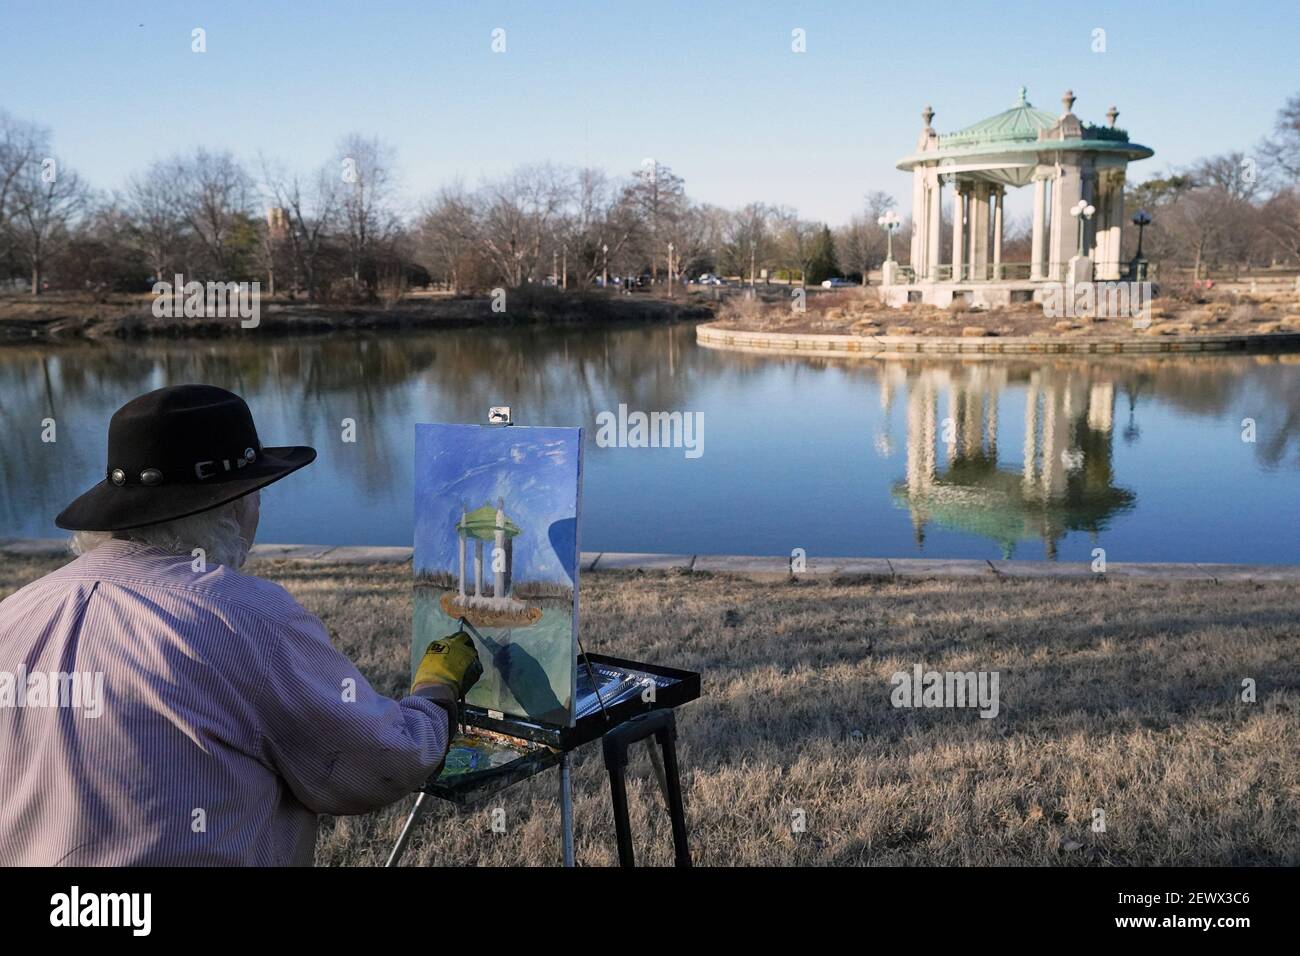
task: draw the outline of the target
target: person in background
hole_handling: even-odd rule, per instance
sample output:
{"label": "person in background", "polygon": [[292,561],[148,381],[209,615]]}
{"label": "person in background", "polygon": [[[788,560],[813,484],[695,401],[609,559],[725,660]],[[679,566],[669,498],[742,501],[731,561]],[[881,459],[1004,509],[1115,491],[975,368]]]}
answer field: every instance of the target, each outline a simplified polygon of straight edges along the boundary
{"label": "person in background", "polygon": [[65,509],[55,523],[72,531],[77,559],[0,601],[0,865],[310,865],[319,815],[371,812],[419,788],[440,768],[458,718],[457,703],[482,672],[476,652],[466,634],[432,643],[420,664],[410,695],[398,701],[377,694],[347,658],[333,648],[323,625],[278,585],[240,573],[260,521],[259,489],[313,462],[312,447],[263,447],[246,403],[230,391],[207,385],[181,385],[155,390],[124,405],[110,419],[106,477]]}

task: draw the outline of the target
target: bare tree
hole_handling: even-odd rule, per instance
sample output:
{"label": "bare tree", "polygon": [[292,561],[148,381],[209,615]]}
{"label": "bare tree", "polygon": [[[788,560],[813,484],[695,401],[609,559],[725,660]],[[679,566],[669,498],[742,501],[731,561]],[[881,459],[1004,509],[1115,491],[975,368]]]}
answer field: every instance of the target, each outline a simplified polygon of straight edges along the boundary
{"label": "bare tree", "polygon": [[1227,260],[1236,268],[1248,261],[1262,233],[1258,226],[1258,216],[1253,201],[1260,189],[1259,178],[1249,160],[1239,151],[1202,159],[1189,173],[1193,187],[1183,200],[1175,204],[1173,223],[1186,252],[1194,258],[1194,275],[1199,278],[1203,263]]}
{"label": "bare tree", "polygon": [[1271,167],[1275,178],[1283,182],[1300,182],[1300,93],[1289,99],[1284,107],[1279,111],[1272,136],[1264,142],[1261,151],[1266,161]]}
{"label": "bare tree", "polygon": [[21,166],[11,182],[7,201],[10,207],[5,225],[9,245],[21,258],[30,272],[33,296],[41,294],[45,269],[48,262],[68,241],[70,224],[83,208],[87,199],[87,192],[76,172],[61,166],[55,156],[29,160]]}
{"label": "bare tree", "polygon": [[176,179],[179,170],[176,163],[156,162],[143,174],[132,176],[128,182],[123,201],[124,209],[129,221],[128,233],[131,243],[147,261],[155,280],[162,280],[179,261],[184,240],[185,222],[176,199],[180,192],[180,184]]}
{"label": "bare tree", "polygon": [[12,235],[6,227],[14,211],[12,207],[14,190],[21,173],[33,163],[37,163],[50,152],[48,132],[35,124],[15,118],[0,109],[0,259],[12,252]]}
{"label": "bare tree", "polygon": [[[893,196],[883,191],[874,191],[867,194],[863,212],[853,215],[848,223],[835,231],[837,256],[848,272],[860,272],[864,285],[869,271],[884,260],[887,249],[887,236],[877,220],[886,212],[895,208],[896,202]],[[895,249],[902,248],[905,241],[901,236],[896,236],[894,241]]]}
{"label": "bare tree", "polygon": [[652,159],[646,161],[633,174],[626,196],[637,210],[643,227],[640,252],[651,271],[653,281],[657,281],[659,261],[666,262],[668,237],[687,208],[683,179],[673,173],[670,167]]}
{"label": "bare tree", "polygon": [[572,189],[562,172],[550,163],[520,167],[504,178],[486,183],[481,192],[481,239],[484,248],[499,273],[509,285],[518,286],[535,278],[543,243],[563,211]]}
{"label": "bare tree", "polygon": [[767,264],[773,245],[773,237],[771,233],[772,211],[762,203],[751,203],[734,213],[724,227],[722,249],[722,267],[726,273],[748,278],[750,285],[754,284],[758,270]]}
{"label": "bare tree", "polygon": [[602,170],[582,167],[573,173],[572,207],[564,216],[560,233],[564,248],[570,252],[570,262],[577,267],[579,280],[585,285],[591,284],[608,269],[616,273],[628,266],[628,252],[638,237],[641,224],[626,185],[615,182]]}
{"label": "bare tree", "polygon": [[453,293],[460,292],[468,275],[473,272],[472,258],[480,243],[480,239],[474,198],[457,182],[441,189],[432,201],[425,204],[416,221],[415,239],[418,256],[432,274],[445,280]]}
{"label": "bare tree", "polygon": [[797,211],[783,207],[776,211],[777,233],[782,264],[789,270],[797,269],[800,274],[800,286],[806,286],[807,273],[817,251],[817,238],[822,228],[820,224],[799,218]]}
{"label": "bare tree", "polygon": [[709,259],[711,249],[716,245],[713,229],[715,222],[702,207],[688,204],[675,216],[666,230],[665,237],[673,246],[673,262],[677,275],[688,274]]}
{"label": "bare tree", "polygon": [[1262,216],[1267,232],[1283,255],[1287,258],[1296,261],[1300,261],[1300,192],[1295,187],[1280,191],[1270,198],[1262,211]]}
{"label": "bare tree", "polygon": [[305,290],[308,300],[314,302],[319,297],[321,278],[321,262],[329,232],[337,225],[342,178],[329,166],[323,167],[309,177],[305,186],[297,173],[291,174],[263,159],[263,188],[273,208],[283,210],[285,225],[282,241],[289,249],[293,290]]}
{"label": "bare tree", "polygon": [[353,285],[357,290],[361,288],[363,264],[373,256],[378,245],[392,238],[397,228],[397,218],[392,208],[393,194],[395,188],[394,153],[391,147],[376,138],[366,138],[358,134],[350,134],[339,143],[336,160],[341,182],[340,201],[340,221],[346,246]]}
{"label": "bare tree", "polygon": [[211,152],[201,147],[191,154],[171,160],[171,168],[160,179],[175,191],[172,200],[202,251],[210,274],[229,278],[236,270],[237,248],[232,244],[237,226],[249,215],[252,184],[246,171],[230,152]]}

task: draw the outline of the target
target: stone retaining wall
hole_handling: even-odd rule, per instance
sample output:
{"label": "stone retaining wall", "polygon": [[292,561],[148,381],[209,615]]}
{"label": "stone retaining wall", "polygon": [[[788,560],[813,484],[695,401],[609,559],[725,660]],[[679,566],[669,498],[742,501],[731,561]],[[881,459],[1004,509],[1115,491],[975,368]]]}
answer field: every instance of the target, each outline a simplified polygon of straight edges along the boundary
{"label": "stone retaining wall", "polygon": [[[1239,581],[1300,583],[1300,565],[1269,565],[1190,563],[1110,563],[1104,576],[1091,570],[1091,561],[1065,562],[963,559],[809,557],[800,577],[903,579],[963,578],[972,577],[1086,579],[1101,577],[1157,581],[1196,580],[1212,583]],[[677,555],[645,553],[583,552],[580,568],[582,574],[617,572],[659,572],[732,574],[761,579],[789,578],[790,558],[713,555]],[[251,557],[260,560],[301,560],[325,565],[403,563],[412,560],[411,547],[266,544],[253,547]],[[65,539],[0,539],[0,555],[29,556],[68,555]]]}
{"label": "stone retaining wall", "polygon": [[907,336],[867,336],[751,331],[720,328],[716,323],[704,323],[696,327],[697,343],[704,347],[792,355],[836,355],[885,358],[922,354],[1012,355],[1069,353],[1094,354],[1184,353],[1236,351],[1279,351],[1300,350],[1300,332],[1286,333],[1224,335],[1146,336],[1121,339],[1074,338],[1065,336],[949,337]]}

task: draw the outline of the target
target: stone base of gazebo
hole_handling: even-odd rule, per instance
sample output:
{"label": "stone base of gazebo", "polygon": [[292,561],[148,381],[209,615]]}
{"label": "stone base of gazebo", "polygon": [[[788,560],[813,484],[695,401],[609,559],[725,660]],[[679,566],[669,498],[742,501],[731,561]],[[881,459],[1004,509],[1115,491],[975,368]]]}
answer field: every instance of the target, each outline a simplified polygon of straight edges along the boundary
{"label": "stone base of gazebo", "polygon": [[968,307],[989,309],[1008,306],[1014,303],[1041,302],[1044,282],[1017,280],[975,282],[923,281],[897,285],[881,285],[878,290],[880,302],[891,307],[899,307],[914,302],[948,309],[955,300]]}

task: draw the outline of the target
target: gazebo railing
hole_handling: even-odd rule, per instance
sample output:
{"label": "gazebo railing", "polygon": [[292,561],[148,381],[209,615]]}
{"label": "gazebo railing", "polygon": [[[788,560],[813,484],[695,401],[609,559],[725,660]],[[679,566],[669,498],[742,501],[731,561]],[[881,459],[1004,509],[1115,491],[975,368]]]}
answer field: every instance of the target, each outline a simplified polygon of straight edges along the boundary
{"label": "gazebo railing", "polygon": [[955,273],[953,263],[944,263],[936,266],[932,280],[937,281],[980,282],[991,281],[1027,281],[1031,279],[1032,267],[1030,263],[1003,263],[996,265],[990,263],[977,267],[967,263],[962,264],[959,271]]}
{"label": "gazebo railing", "polygon": [[[1019,282],[1037,281],[1052,282],[1064,282],[1068,274],[1068,263],[1041,263],[1041,276],[1034,277],[1032,264],[1027,262],[1004,262],[995,267],[991,262],[982,267],[975,267],[964,263],[955,279],[953,263],[939,263],[930,275],[918,277],[914,268],[909,265],[898,265],[897,275],[900,284],[914,284],[919,281],[958,282],[1012,281]],[[1135,275],[1131,263],[1121,263],[1119,278],[1123,281],[1133,281],[1141,277]],[[1146,263],[1145,279],[1153,281],[1156,277],[1156,263]]]}

